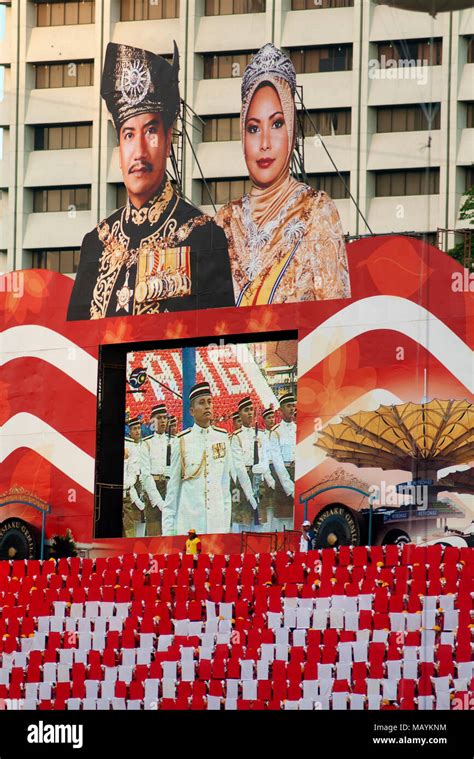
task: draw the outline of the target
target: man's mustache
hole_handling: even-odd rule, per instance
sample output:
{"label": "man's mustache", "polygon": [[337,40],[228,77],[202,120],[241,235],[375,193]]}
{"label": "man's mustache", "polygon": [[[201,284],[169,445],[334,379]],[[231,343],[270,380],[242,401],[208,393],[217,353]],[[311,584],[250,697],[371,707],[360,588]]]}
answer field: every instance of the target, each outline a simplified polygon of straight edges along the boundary
{"label": "man's mustache", "polygon": [[144,161],[140,161],[140,162],[135,163],[130,167],[128,172],[129,174],[133,173],[136,169],[143,169],[148,172],[152,172],[152,165],[149,163]]}

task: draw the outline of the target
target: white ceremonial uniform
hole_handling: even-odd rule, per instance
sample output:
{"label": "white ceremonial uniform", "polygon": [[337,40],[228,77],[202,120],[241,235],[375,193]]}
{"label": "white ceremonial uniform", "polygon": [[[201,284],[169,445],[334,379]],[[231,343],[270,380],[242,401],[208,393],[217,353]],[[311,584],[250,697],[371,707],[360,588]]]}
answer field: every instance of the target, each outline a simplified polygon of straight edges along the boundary
{"label": "white ceremonial uniform", "polygon": [[226,431],[213,426],[203,428],[196,424],[178,435],[172,451],[170,475],[162,518],[162,535],[185,535],[192,527],[198,534],[225,533],[230,532],[231,508],[230,475],[230,447]]}
{"label": "white ceremonial uniform", "polygon": [[134,444],[133,440],[126,439],[125,444],[126,457],[124,459],[124,466],[123,485],[124,497],[129,490],[129,493],[131,502],[141,510],[144,510],[145,505],[139,497],[135,486],[139,476],[138,457],[135,455],[130,455],[130,444]]}
{"label": "white ceremonial uniform", "polygon": [[[168,435],[166,432],[161,434],[154,433],[147,441],[150,452],[150,458],[151,472],[153,476],[161,475],[169,477],[170,471],[170,465],[166,465],[168,441]],[[176,438],[172,435],[169,440],[171,447],[176,443]]]}
{"label": "white ceremonial uniform", "polygon": [[295,463],[296,441],[296,422],[287,422],[283,420],[272,428],[269,439],[270,456],[277,475],[283,489],[287,496],[294,496],[295,488],[294,484],[285,465],[291,465]]}
{"label": "white ceremonial uniform", "polygon": [[251,467],[252,473],[263,475],[265,481],[270,488],[275,488],[275,482],[270,471],[270,457],[267,439],[263,430],[258,430],[257,435],[259,460],[259,464],[254,464],[254,453],[255,427],[250,427],[242,426],[242,428],[234,433],[231,442],[231,450],[237,477],[244,493],[248,501],[252,504],[253,496],[252,486],[248,472],[247,467]]}
{"label": "white ceremonial uniform", "polygon": [[152,506],[158,506],[161,510],[163,507],[163,501],[157,489],[151,473],[151,467],[150,452],[148,444],[150,438],[145,438],[136,442],[132,439],[126,438],[125,445],[130,461],[129,466],[134,468],[137,473],[138,478],[149,498]]}
{"label": "white ceremonial uniform", "polygon": [[230,476],[233,482],[237,484],[237,475],[236,471],[233,457],[232,452],[232,448],[231,443],[234,432],[228,435],[229,441],[229,445],[230,453],[229,451],[230,462],[229,460],[230,468]]}

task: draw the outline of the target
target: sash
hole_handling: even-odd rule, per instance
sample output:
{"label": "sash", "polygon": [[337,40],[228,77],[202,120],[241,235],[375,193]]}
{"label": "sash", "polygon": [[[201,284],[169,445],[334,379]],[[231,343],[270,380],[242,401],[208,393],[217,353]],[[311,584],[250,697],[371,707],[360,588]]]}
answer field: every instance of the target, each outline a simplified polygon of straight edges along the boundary
{"label": "sash", "polygon": [[301,236],[292,250],[267,272],[263,272],[251,282],[247,283],[241,291],[236,302],[236,306],[250,306],[270,304],[272,303],[278,288],[295,254],[301,243],[303,236]]}

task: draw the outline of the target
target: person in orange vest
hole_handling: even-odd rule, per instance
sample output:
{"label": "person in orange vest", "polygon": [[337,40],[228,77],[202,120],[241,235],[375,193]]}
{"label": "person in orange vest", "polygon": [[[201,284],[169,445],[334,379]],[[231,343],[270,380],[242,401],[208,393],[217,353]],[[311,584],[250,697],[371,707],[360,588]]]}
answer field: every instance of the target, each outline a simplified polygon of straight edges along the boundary
{"label": "person in orange vest", "polygon": [[194,529],[190,529],[188,532],[188,538],[185,544],[185,552],[188,556],[189,554],[194,555],[201,553],[201,542]]}

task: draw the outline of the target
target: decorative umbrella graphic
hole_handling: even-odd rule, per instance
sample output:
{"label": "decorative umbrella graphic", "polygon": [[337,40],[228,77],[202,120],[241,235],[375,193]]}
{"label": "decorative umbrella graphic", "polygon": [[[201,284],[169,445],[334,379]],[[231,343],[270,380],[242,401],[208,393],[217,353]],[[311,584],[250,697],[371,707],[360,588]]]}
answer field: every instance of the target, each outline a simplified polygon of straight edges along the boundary
{"label": "decorative umbrella graphic", "polygon": [[[437,471],[446,467],[469,462],[474,458],[474,405],[465,400],[441,400],[435,399],[424,403],[407,403],[390,406],[381,406],[374,411],[362,411],[341,418],[340,422],[328,425],[320,432],[315,445],[324,450],[328,456],[342,463],[351,463],[359,467],[378,468],[385,470],[406,470],[411,472],[413,483],[405,483],[410,486],[422,484],[427,488],[427,507],[435,503],[439,492],[446,489],[445,478],[438,483]],[[369,514],[371,526],[372,507]]]}
{"label": "decorative umbrella graphic", "polygon": [[445,489],[460,494],[467,494],[474,495],[474,469],[472,466],[471,468],[461,471],[452,472],[438,480],[438,484],[445,486]]}

